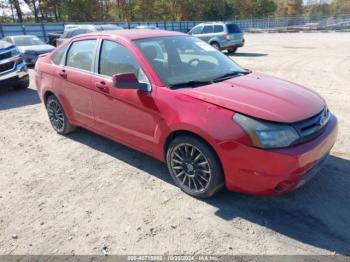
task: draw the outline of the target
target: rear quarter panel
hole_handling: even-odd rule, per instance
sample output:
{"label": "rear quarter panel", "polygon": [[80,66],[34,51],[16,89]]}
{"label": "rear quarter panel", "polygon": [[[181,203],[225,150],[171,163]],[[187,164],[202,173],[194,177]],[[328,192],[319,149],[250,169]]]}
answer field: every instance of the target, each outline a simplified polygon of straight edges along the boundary
{"label": "rear quarter panel", "polygon": [[35,66],[35,82],[37,90],[37,91],[42,102],[44,101],[44,95],[47,90],[52,90],[53,86],[53,73],[55,69],[55,65],[51,63],[49,56],[50,55],[43,55],[38,57],[38,59]]}

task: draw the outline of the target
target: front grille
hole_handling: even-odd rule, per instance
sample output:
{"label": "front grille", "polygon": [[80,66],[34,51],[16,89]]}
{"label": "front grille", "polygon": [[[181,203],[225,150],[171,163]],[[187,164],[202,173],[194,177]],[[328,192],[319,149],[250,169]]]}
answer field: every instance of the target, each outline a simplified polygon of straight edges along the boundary
{"label": "front grille", "polygon": [[0,73],[10,70],[14,68],[15,62],[13,61],[9,62],[3,64],[0,64]]}
{"label": "front grille", "polygon": [[0,60],[7,59],[11,57],[11,51],[9,51],[7,52],[1,53],[0,56]]}
{"label": "front grille", "polygon": [[299,134],[300,138],[292,144],[298,144],[306,142],[315,138],[321,134],[324,130],[328,122],[330,117],[330,113],[327,107],[325,107],[321,112],[314,116],[308,119],[293,124],[293,126]]}

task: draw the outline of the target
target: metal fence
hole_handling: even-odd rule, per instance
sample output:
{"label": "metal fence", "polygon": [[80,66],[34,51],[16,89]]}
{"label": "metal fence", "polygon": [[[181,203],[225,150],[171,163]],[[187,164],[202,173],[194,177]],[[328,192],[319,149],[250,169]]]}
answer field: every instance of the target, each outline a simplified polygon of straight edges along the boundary
{"label": "metal fence", "polygon": [[[324,28],[336,29],[337,28],[350,28],[350,15],[337,15],[339,16],[307,18],[303,17],[294,17],[272,18],[258,19],[250,18],[252,19],[232,20],[232,21],[240,26],[243,30],[254,29],[269,29],[285,27],[315,25]],[[0,24],[0,37],[3,37],[13,35],[20,35],[24,34],[31,35],[35,35],[39,37],[44,41],[48,41],[48,34],[50,33],[63,32],[65,24],[73,24],[71,23],[14,23],[10,24]],[[188,32],[192,27],[204,21],[181,21],[171,22],[158,21],[156,22],[105,22],[109,24],[113,24],[124,27],[126,29],[130,29],[142,24],[155,26],[161,29],[173,31]],[[76,23],[80,25],[85,23]],[[103,24],[101,23],[93,23],[96,24]]]}

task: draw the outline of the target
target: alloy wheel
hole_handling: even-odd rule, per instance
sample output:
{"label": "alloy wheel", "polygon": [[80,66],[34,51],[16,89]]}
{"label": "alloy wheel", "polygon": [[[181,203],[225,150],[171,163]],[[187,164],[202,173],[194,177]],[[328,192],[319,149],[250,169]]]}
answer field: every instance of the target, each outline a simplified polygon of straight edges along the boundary
{"label": "alloy wheel", "polygon": [[205,190],[208,186],[211,178],[211,170],[208,159],[206,157],[198,148],[190,144],[186,143],[183,143],[178,145],[172,150],[170,159],[171,163],[171,168],[178,182],[182,188],[184,188],[193,193],[201,192]]}
{"label": "alloy wheel", "polygon": [[52,125],[56,131],[61,132],[64,130],[65,122],[65,120],[62,107],[61,106],[58,102],[52,99],[48,102],[47,109],[50,121]]}

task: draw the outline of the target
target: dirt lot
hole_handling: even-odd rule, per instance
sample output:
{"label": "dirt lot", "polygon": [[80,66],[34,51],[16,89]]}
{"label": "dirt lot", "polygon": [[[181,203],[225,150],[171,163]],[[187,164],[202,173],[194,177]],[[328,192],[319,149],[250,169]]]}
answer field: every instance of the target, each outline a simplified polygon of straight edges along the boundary
{"label": "dirt lot", "polygon": [[245,68],[279,76],[305,85],[317,91],[326,99],[331,110],[338,116],[340,127],[339,138],[325,167],[315,179],[296,192],[276,198],[258,198],[225,191],[208,200],[200,201],[186,195],[172,184],[165,165],[140,153],[84,130],[80,130],[67,137],[57,135],[52,129],[32,83],[31,88],[24,91],[0,90],[0,254],[100,254],[102,245],[107,245],[109,253],[120,254],[331,254],[350,254],[350,100],[350,33],[316,33],[312,34],[266,34],[246,35],[247,45],[232,57]]}

